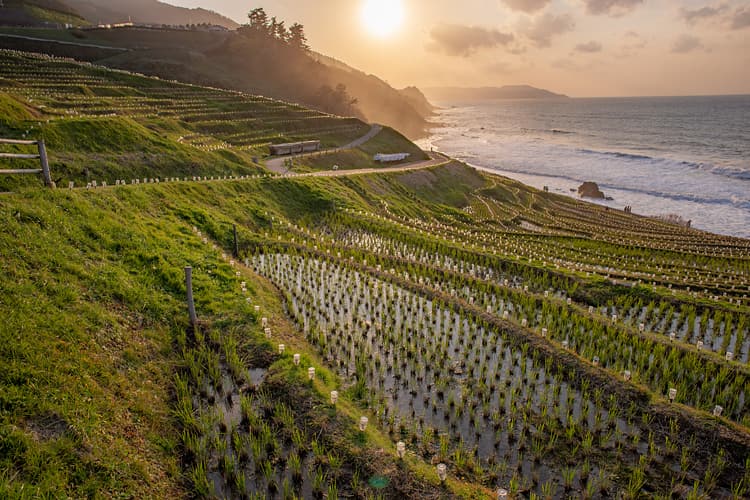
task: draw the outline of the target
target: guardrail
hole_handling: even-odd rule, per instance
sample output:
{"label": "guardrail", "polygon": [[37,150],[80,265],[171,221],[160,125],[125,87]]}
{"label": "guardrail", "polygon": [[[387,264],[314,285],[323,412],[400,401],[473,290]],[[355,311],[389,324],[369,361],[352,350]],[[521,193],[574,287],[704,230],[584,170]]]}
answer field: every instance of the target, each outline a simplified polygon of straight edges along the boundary
{"label": "guardrail", "polygon": [[0,139],[0,145],[18,145],[31,146],[36,145],[38,150],[37,154],[0,153],[0,159],[40,159],[41,168],[37,169],[6,169],[0,170],[0,175],[21,174],[37,174],[42,173],[44,182],[47,187],[54,188],[55,186],[52,180],[49,165],[46,148],[44,140],[35,141],[6,139]]}

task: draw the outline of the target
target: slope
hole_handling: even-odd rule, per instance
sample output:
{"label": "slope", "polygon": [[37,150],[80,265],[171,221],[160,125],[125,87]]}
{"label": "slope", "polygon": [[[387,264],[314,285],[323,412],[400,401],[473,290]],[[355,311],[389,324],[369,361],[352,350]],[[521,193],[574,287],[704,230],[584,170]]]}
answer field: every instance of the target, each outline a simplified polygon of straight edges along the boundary
{"label": "slope", "polygon": [[[513,494],[558,490],[577,497],[592,489],[608,494],[669,491],[673,467],[681,471],[675,486],[691,485],[708,495],[724,496],[742,480],[750,434],[732,421],[748,410],[724,402],[727,414],[719,420],[692,406],[690,386],[681,387],[679,404],[671,405],[653,391],[649,376],[666,377],[672,367],[657,365],[636,371],[633,384],[621,379],[612,340],[616,328],[641,364],[665,346],[627,326],[598,329],[598,314],[585,313],[587,290],[606,289],[610,300],[648,296],[647,290],[620,287],[517,255],[538,250],[520,246],[534,235],[514,229],[492,240],[485,215],[471,213],[475,197],[542,223],[556,205],[579,208],[580,218],[597,220],[599,207],[585,205],[456,164],[422,172],[336,179],[270,179],[130,186],[91,191],[30,191],[4,197],[0,206],[0,249],[4,257],[0,284],[1,408],[0,492],[3,496],[34,495],[172,497],[176,495],[351,495],[420,498],[464,497],[487,498],[499,483]],[[715,395],[730,400],[747,381],[747,367],[683,348],[680,340],[665,359],[682,370],[690,361],[710,375],[720,368]],[[310,306],[318,299],[314,269],[330,273],[334,296],[325,299],[332,312],[330,333]],[[459,329],[445,325],[454,341],[429,341],[444,330],[421,316],[424,305],[466,323]],[[199,324],[190,328],[184,304],[183,266],[192,265]],[[710,237],[675,227],[674,233],[710,246],[735,244],[747,258],[747,242]],[[565,319],[548,324],[551,339],[539,335],[537,319],[523,327],[517,313]],[[526,390],[549,398],[562,383],[566,388],[561,403],[538,409]],[[368,296],[381,290],[394,296],[377,303],[389,313],[369,320]],[[617,229],[633,235],[654,222],[624,215]],[[594,329],[603,366],[592,365],[584,338]],[[488,296],[502,293],[514,314],[503,321]],[[449,464],[448,491],[441,489],[431,460]],[[592,408],[589,420],[570,410],[557,416],[561,404]],[[287,286],[283,276],[293,262],[303,263],[291,274],[299,285]],[[395,459],[395,441],[404,441],[409,451],[402,462]],[[232,227],[237,224],[239,259],[232,263]],[[488,372],[484,356],[495,352],[504,359]],[[603,444],[592,447],[593,428],[628,428],[597,433]],[[481,336],[474,342],[456,342],[460,330]],[[686,449],[695,459],[682,465],[675,447]],[[566,323],[570,322],[571,347],[560,346]],[[383,336],[364,335],[380,322],[385,325]],[[356,302],[359,317],[349,320],[345,309]],[[615,412],[614,421],[600,415],[601,406]],[[365,431],[356,430],[361,416],[370,417]],[[637,249],[611,244],[624,254],[637,254]],[[503,269],[497,280],[487,277],[487,269]],[[481,248],[483,243],[506,253],[497,256]],[[574,294],[577,302],[566,304],[560,292]],[[340,400],[332,406],[329,391],[338,390]],[[502,276],[527,285],[502,285]],[[541,365],[542,376],[523,374]],[[504,399],[496,404],[488,387]],[[392,364],[381,365],[391,349]],[[696,303],[681,293],[679,302]]]}
{"label": "slope", "polygon": [[[328,192],[315,179],[299,183],[281,179],[205,184],[139,185],[92,191],[33,191],[5,197],[0,205],[2,266],[0,312],[5,319],[0,326],[2,373],[0,377],[0,443],[0,493],[3,497],[59,495],[78,497],[93,495],[172,498],[187,495],[187,488],[199,493],[219,479],[199,467],[220,468],[214,455],[204,462],[190,437],[206,424],[216,433],[221,427],[208,407],[182,414],[183,384],[190,380],[196,357],[208,356],[223,366],[238,355],[252,372],[264,372],[264,389],[274,396],[271,414],[283,403],[293,409],[296,432],[306,432],[307,453],[316,453],[316,467],[325,472],[325,491],[375,491],[365,481],[375,474],[389,478],[382,494],[433,497],[440,493],[434,471],[414,457],[397,466],[391,441],[372,426],[363,434],[351,432],[364,409],[343,394],[333,414],[324,406],[330,390],[339,386],[336,377],[290,322],[286,322],[277,291],[250,270],[233,266],[221,256],[233,223],[239,223],[243,248],[288,217],[309,219],[322,216],[346,196],[356,205],[356,196],[342,185]],[[182,268],[192,264],[200,331],[190,330],[185,309]],[[260,315],[271,317],[275,340],[303,353],[304,369],[293,366],[290,353],[282,357],[263,333]],[[457,495],[476,498],[489,491],[452,480],[449,487]],[[305,372],[310,363],[318,369],[315,385],[307,385]],[[261,400],[262,394],[244,388],[241,396]],[[225,395],[232,395],[229,371],[223,383]],[[349,485],[353,472],[363,478],[357,487]],[[201,241],[206,236],[221,246],[221,251]],[[235,409],[239,411],[240,394],[233,394]],[[241,292],[240,280],[247,282],[247,295]],[[344,465],[333,465],[335,457],[345,458]],[[211,371],[210,362],[197,369]]]}
{"label": "slope", "polygon": [[[67,32],[29,33],[29,36],[52,39],[47,43],[0,37],[0,47],[54,54],[168,79],[253,93],[303,104],[326,112],[364,117],[367,121],[381,123],[396,129],[411,139],[424,136],[430,125],[421,105],[375,76],[366,74],[342,64],[333,64],[329,58],[288,48],[276,43],[245,37],[236,32],[213,32],[147,28],[130,28],[75,31],[77,43],[109,46],[130,49],[126,51],[106,51],[72,47],[55,42],[55,38],[68,40],[72,35]],[[346,87],[347,95],[339,107],[331,108],[327,98],[341,83]],[[356,99],[356,106],[352,108],[347,105]],[[24,35],[18,30],[13,30],[14,35]]]}
{"label": "slope", "polygon": [[[273,99],[155,79],[39,55],[0,51],[0,100],[10,109],[27,111],[0,115],[0,131],[5,138],[45,138],[52,157],[52,171],[61,186],[72,180],[80,184],[95,180],[113,183],[119,179],[189,176],[254,174],[260,171],[259,159],[268,154],[268,144],[310,139],[320,139],[325,147],[345,144],[365,134],[370,127],[358,120],[335,117]],[[12,188],[23,180],[4,177],[0,181],[5,189]]]}
{"label": "slope", "polygon": [[130,0],[125,4],[119,4],[106,0],[66,0],[64,1],[82,16],[94,24],[107,24],[129,22],[159,25],[165,24],[172,26],[207,24],[222,26],[228,29],[236,29],[239,25],[230,19],[215,12],[201,8],[188,8],[176,6],[156,0]]}
{"label": "slope", "polygon": [[3,5],[0,9],[0,25],[9,26],[33,26],[54,27],[69,24],[78,26],[88,24],[75,9],[71,8],[69,4],[61,0],[4,0]]}
{"label": "slope", "polygon": [[[335,178],[254,178],[131,184],[84,190],[23,190],[0,197],[0,469],[0,497],[154,497],[197,496],[445,498],[490,498],[499,486],[515,496],[667,496],[746,497],[750,492],[750,409],[744,397],[750,378],[750,241],[688,229],[544,192],[455,163],[436,168]],[[332,117],[270,99],[174,83],[36,55],[1,52],[1,134],[41,136],[71,153],[69,171],[89,166],[110,180],[136,169],[168,175],[186,167],[178,163],[155,167],[134,154],[194,155],[197,175],[217,166],[250,173],[256,168],[231,127],[271,126],[276,134],[323,133]],[[183,268],[191,265],[199,322],[188,324]],[[187,145],[176,136],[188,130],[220,138],[230,146]],[[406,142],[391,130],[367,147]],[[445,463],[446,483],[440,486],[437,463]]]}

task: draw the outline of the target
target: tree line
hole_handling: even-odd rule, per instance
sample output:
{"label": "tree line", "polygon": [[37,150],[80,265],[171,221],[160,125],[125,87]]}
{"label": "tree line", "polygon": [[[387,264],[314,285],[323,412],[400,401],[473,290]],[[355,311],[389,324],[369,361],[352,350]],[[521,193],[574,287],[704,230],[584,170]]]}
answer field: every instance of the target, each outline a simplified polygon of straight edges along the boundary
{"label": "tree line", "polygon": [[309,48],[303,25],[299,23],[294,23],[288,29],[283,21],[278,21],[276,17],[269,17],[263,8],[254,8],[248,15],[249,23],[239,28],[239,32],[244,36],[251,38],[261,38],[270,41],[275,41],[307,52]]}
{"label": "tree line", "polygon": [[[239,28],[238,33],[255,43],[263,44],[272,49],[278,49],[282,54],[290,49],[309,58],[310,49],[303,25],[296,22],[287,28],[286,23],[268,15],[263,8],[255,8],[248,13],[248,23]],[[322,84],[318,89],[307,93],[303,99],[305,103],[327,113],[344,116],[353,116],[364,118],[363,113],[357,108],[358,100],[349,94],[346,85],[340,83],[334,86],[327,84]],[[293,58],[283,59],[280,56],[279,60],[294,60]]]}

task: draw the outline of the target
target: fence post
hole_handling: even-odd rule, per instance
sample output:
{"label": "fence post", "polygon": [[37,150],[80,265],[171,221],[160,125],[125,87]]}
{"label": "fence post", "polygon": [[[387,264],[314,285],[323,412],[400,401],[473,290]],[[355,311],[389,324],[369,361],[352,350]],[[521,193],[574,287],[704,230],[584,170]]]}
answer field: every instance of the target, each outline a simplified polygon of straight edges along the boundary
{"label": "fence post", "polygon": [[195,309],[192,286],[192,270],[191,266],[185,266],[185,272],[186,284],[188,309],[191,326],[195,327],[197,323],[197,317]]}
{"label": "fence post", "polygon": [[55,187],[51,177],[46,148],[44,140],[42,139],[37,142],[39,154],[44,180],[46,186],[51,188]]}
{"label": "fence post", "polygon": [[234,247],[234,256],[235,258],[239,258],[238,236],[237,233],[237,226],[235,223],[233,226]]}

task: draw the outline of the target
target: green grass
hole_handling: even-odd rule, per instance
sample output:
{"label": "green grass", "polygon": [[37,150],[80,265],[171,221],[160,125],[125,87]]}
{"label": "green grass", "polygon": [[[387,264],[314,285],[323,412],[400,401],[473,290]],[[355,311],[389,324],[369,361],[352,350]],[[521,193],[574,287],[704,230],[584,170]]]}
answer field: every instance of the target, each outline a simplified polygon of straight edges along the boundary
{"label": "green grass", "polygon": [[64,24],[69,24],[77,26],[90,24],[88,22],[78,16],[34,5],[28,5],[24,8],[30,15],[34,16],[37,20],[53,23]]}
{"label": "green grass", "polygon": [[[61,491],[70,496],[84,496],[91,492],[145,496],[167,496],[182,490],[174,449],[178,434],[170,413],[170,387],[177,356],[172,344],[185,327],[183,265],[193,264],[200,316],[236,314],[232,271],[197,241],[190,228],[195,224],[216,239],[228,243],[232,221],[241,221],[245,238],[268,227],[262,211],[270,210],[301,220],[312,220],[331,211],[335,197],[343,206],[346,187],[339,196],[323,190],[317,178],[303,182],[286,180],[131,187],[90,192],[30,191],[5,198],[0,207],[2,230],[0,249],[4,256],[0,311],[5,319],[0,328],[0,357],[5,367],[0,379],[1,427],[4,445],[0,491],[14,497],[22,487],[39,495]],[[62,431],[43,434],[50,421]],[[255,207],[256,215],[248,218],[247,207]],[[268,290],[262,302],[274,302]]]}
{"label": "green grass", "polygon": [[411,155],[407,161],[416,161],[428,159],[427,155],[418,147],[397,131],[389,127],[384,127],[382,131],[371,140],[361,146],[359,149],[370,156],[380,153],[408,153]]}
{"label": "green grass", "polygon": [[[412,197],[427,202],[441,204],[451,217],[463,217],[455,210],[464,208],[470,204],[469,192],[485,186],[488,182],[486,178],[470,167],[454,163],[452,168],[424,170],[400,174],[399,180],[404,186],[404,192],[398,195]],[[416,216],[420,213],[419,204],[413,204],[408,210],[402,212],[411,216]],[[398,211],[401,203],[397,203],[394,210]]]}
{"label": "green grass", "polygon": [[[326,147],[341,146],[365,134],[370,126],[358,120],[328,116],[291,104],[260,97],[183,84],[56,59],[47,59],[37,55],[0,51],[0,137],[37,139],[44,138],[47,142],[53,178],[63,187],[72,181],[79,185],[92,181],[113,183],[117,179],[180,177],[202,175],[250,175],[260,171],[256,160],[267,155],[269,144],[299,140],[320,139]],[[0,180],[0,190],[12,190],[39,185],[39,178],[3,176]],[[30,167],[32,162],[14,162],[20,166]]]}
{"label": "green grass", "polygon": [[[178,122],[168,119],[135,120],[127,117],[85,118],[74,118],[47,123],[34,118],[23,104],[9,96],[0,96],[0,102],[6,119],[0,118],[0,129],[5,137],[21,138],[29,130],[28,138],[44,138],[47,146],[52,174],[59,187],[67,187],[69,180],[80,186],[91,181],[113,183],[120,179],[129,181],[136,178],[175,177],[241,175],[253,175],[264,172],[248,152],[227,150],[207,152],[179,143],[175,140],[179,135],[189,133]],[[0,180],[0,189],[11,190],[39,185],[40,179],[27,176],[2,176]],[[14,160],[10,165],[38,168],[35,160]]]}
{"label": "green grass", "polygon": [[[198,312],[202,318],[242,318],[233,271],[191,231],[193,225],[228,245],[232,222],[241,221],[243,241],[267,227],[262,214],[248,218],[247,207],[311,219],[331,211],[334,199],[311,180],[303,183],[286,180],[163,185],[89,191],[29,191],[4,198],[0,207],[0,250],[4,256],[0,311],[4,318],[0,331],[0,358],[4,367],[0,377],[0,431],[4,442],[0,462],[0,495],[14,497],[24,490],[37,497],[56,492],[75,497],[92,494],[166,497],[184,492],[175,449],[179,431],[170,409],[172,377],[179,358],[173,343],[185,329],[183,266],[193,265]],[[278,298],[267,288],[259,302],[281,314]],[[258,285],[251,284],[251,291],[258,300]],[[320,381],[332,379],[321,371]]]}
{"label": "green grass", "polygon": [[[447,166],[411,172],[336,178],[262,178],[239,181],[165,183],[92,190],[44,190],[31,187],[39,179],[6,177],[0,187],[18,190],[0,197],[0,415],[0,497],[176,497],[211,489],[204,463],[182,466],[188,448],[201,446],[191,434],[212,419],[194,414],[182,381],[203,370],[218,380],[223,355],[239,373],[238,363],[268,362],[273,393],[314,429],[327,430],[320,442],[345,460],[414,487],[436,488],[437,480],[429,457],[409,456],[405,470],[393,464],[393,439],[371,425],[364,436],[352,429],[360,414],[375,415],[351,394],[286,316],[282,293],[245,268],[238,277],[220,254],[232,248],[232,225],[238,226],[241,253],[302,250],[300,239],[320,247],[321,256],[343,252],[340,262],[377,264],[442,282],[442,291],[467,287],[467,293],[503,293],[498,286],[442,270],[434,255],[497,269],[533,286],[520,302],[554,312],[557,331],[588,318],[585,305],[630,308],[673,306],[686,317],[726,315],[742,325],[748,304],[726,302],[746,292],[729,287],[749,269],[747,241],[687,230],[546,193],[453,162]],[[111,97],[156,99],[165,82],[58,62],[50,70],[58,86],[66,68],[83,77],[42,107],[38,98],[20,91],[0,95],[0,133],[7,137],[38,136],[48,141],[54,176],[60,183],[196,175],[241,175],[259,172],[248,150],[236,148],[207,151],[177,140],[197,131],[225,134],[243,129],[239,121],[225,120],[199,125],[184,111],[139,116],[127,110],[114,117],[66,115],[62,111]],[[592,343],[592,352],[565,354],[566,379],[577,385],[580,374],[620,388],[624,398],[638,398],[663,420],[676,415],[690,423],[686,437],[716,436],[732,446],[733,457],[748,442],[746,421],[717,420],[708,415],[712,400],[693,407],[666,404],[659,384],[623,389],[618,373],[592,369],[589,360],[598,347]],[[187,93],[157,109],[180,109],[183,103],[224,113],[239,104],[288,117],[307,112],[288,105],[254,103],[210,90],[173,86],[170,91]],[[377,152],[420,152],[400,135],[387,128],[372,141],[337,158],[362,166]],[[350,231],[362,231],[392,242],[410,245],[399,258],[340,246]],[[188,335],[183,266],[193,266],[197,307],[206,338]],[[649,270],[641,286],[617,286],[599,273],[588,275],[575,264],[583,262],[611,266],[609,273]],[[448,495],[481,498],[494,478],[466,470],[466,482],[450,478]],[[636,333],[632,324],[623,334],[638,357],[668,345],[663,333]],[[721,352],[696,355],[688,344],[668,348],[694,366],[725,367]],[[247,281],[250,297],[272,321],[273,340],[264,339],[255,312],[239,293],[239,280]],[[511,333],[557,357],[561,348],[511,324]],[[278,124],[277,135],[322,131],[301,119]],[[700,286],[729,296],[716,301],[686,291],[700,279]],[[552,288],[575,298],[568,308],[560,298],[543,299],[543,291]],[[334,387],[342,396],[335,419],[325,401]],[[743,380],[748,366],[735,363],[723,375]],[[24,88],[22,74],[0,82],[5,89]],[[426,251],[435,270],[409,256],[413,250]],[[607,319],[594,319],[593,326],[608,340]],[[305,375],[309,364],[318,369],[315,383],[308,384]],[[299,368],[291,364],[291,352],[301,352],[304,362]],[[688,268],[679,262],[696,263],[689,280],[679,281]],[[328,135],[343,143],[350,132],[334,131]],[[203,244],[194,226],[220,248]],[[432,297],[437,291],[420,285],[419,294]],[[275,355],[279,342],[287,344],[286,356]],[[306,168],[327,168],[314,157]],[[535,225],[536,231],[522,229],[521,220]],[[645,373],[635,375],[638,385],[648,380]],[[560,341],[552,327],[549,342]],[[664,284],[677,283],[674,295]],[[97,77],[117,84],[103,86]],[[312,236],[289,224],[312,230]],[[400,284],[417,287],[412,278]]]}
{"label": "green grass", "polygon": [[[483,187],[490,181],[469,168],[456,164],[422,172],[348,178],[262,179],[228,182],[162,184],[89,191],[29,190],[0,199],[0,251],[4,257],[0,287],[0,359],[4,367],[0,375],[0,429],[3,452],[0,456],[0,495],[15,497],[23,490],[36,497],[59,492],[76,498],[95,492],[107,496],[165,497],[184,494],[187,485],[178,462],[180,428],[171,406],[174,375],[182,363],[179,346],[187,324],[184,301],[183,266],[192,264],[199,316],[222,329],[252,324],[249,308],[239,296],[235,272],[191,230],[194,225],[225,249],[231,248],[231,226],[238,223],[242,250],[267,243],[263,233],[285,234],[279,216],[313,229],[343,207],[378,211],[384,198],[395,213],[419,213],[466,224],[473,219],[459,210],[470,192]],[[310,398],[325,398],[338,381],[297,332],[285,320],[280,298],[272,287],[246,274],[252,298],[279,323],[274,339],[302,352],[320,371]],[[281,379],[305,385],[304,374],[285,357],[275,369]],[[418,460],[409,460],[415,477],[434,482],[434,469]],[[393,451],[391,442],[371,427],[366,443]],[[363,409],[343,399],[339,407],[354,422]],[[483,491],[451,480],[451,488],[470,497]],[[343,435],[336,446],[356,451],[356,443]],[[507,181],[510,189],[521,189],[520,185]],[[256,348],[245,345],[243,353]]]}
{"label": "green grass", "polygon": [[0,94],[0,126],[5,127],[10,127],[15,122],[22,122],[29,121],[32,117],[26,106],[8,94]]}
{"label": "green grass", "polygon": [[[295,159],[292,171],[300,173],[318,171],[332,170],[335,164],[341,170],[348,170],[374,168],[385,168],[397,166],[429,159],[425,153],[410,141],[393,129],[386,127],[372,139],[361,146],[354,149],[327,153]],[[402,161],[385,163],[375,161],[374,156],[379,153],[410,153],[409,157]]]}

